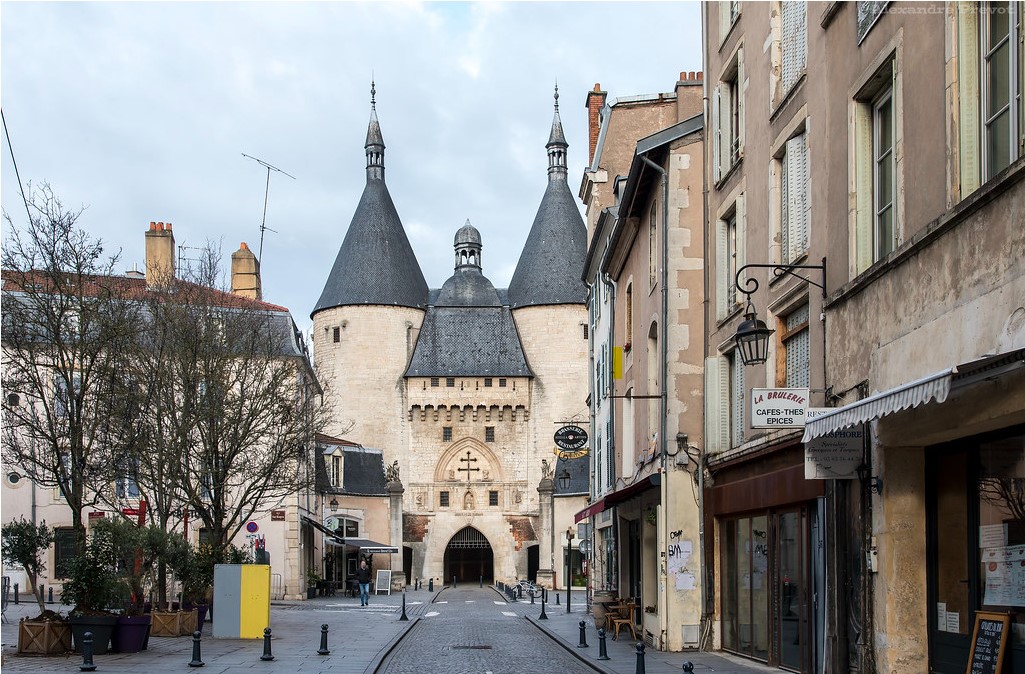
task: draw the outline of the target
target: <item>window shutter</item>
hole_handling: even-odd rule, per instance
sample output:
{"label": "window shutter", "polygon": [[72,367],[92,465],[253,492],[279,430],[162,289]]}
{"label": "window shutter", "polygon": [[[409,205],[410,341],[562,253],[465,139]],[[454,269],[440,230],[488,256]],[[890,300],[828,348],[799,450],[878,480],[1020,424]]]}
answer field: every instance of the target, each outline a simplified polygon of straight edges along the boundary
{"label": "window shutter", "polygon": [[798,2],[782,1],[781,6],[782,35],[781,40],[781,75],[782,95],[786,95],[796,79],[796,40],[797,34],[796,13]]}
{"label": "window shutter", "polygon": [[872,109],[869,104],[857,102],[854,111],[854,129],[855,149],[854,153],[855,225],[855,258],[856,274],[863,272],[872,264],[874,255],[873,250],[874,203],[873,199],[874,179],[874,165]]}
{"label": "window shutter", "polygon": [[744,89],[745,76],[744,57],[744,50],[742,46],[738,51],[737,60],[737,86],[736,88],[738,100],[737,104],[738,108],[738,132],[740,155],[743,155],[743,151],[745,143],[745,107],[744,102],[745,98]]}
{"label": "window shutter", "polygon": [[721,43],[726,37],[731,26],[730,13],[730,7],[731,3],[727,0],[725,1],[721,0],[718,4],[719,16],[719,43]]}
{"label": "window shutter", "polygon": [[717,85],[713,91],[712,100],[712,121],[713,137],[711,162],[713,170],[713,182],[717,183],[721,179],[720,164],[720,147],[723,141],[721,137],[721,124],[720,119],[721,115],[720,94],[722,87]]}
{"label": "window shutter", "polygon": [[728,302],[729,288],[732,281],[729,277],[729,233],[727,221],[718,220],[716,224],[717,235],[716,246],[716,317],[721,320],[727,315],[729,309]]}
{"label": "window shutter", "polygon": [[712,356],[705,359],[705,390],[709,393],[705,397],[706,412],[705,417],[705,435],[706,451],[711,454],[719,453],[728,449],[730,445],[729,360],[722,356]]}
{"label": "window shutter", "polygon": [[732,111],[730,86],[722,82],[719,87],[719,116],[718,120],[719,146],[719,155],[718,159],[720,176],[725,176],[731,166],[732,130],[731,117]]}
{"label": "window shutter", "polygon": [[979,110],[980,102],[979,81],[980,75],[979,30],[977,3],[959,2],[958,7],[958,69],[960,172],[960,198],[963,199],[976,190],[980,184],[981,169],[980,156],[980,127]]}
{"label": "window shutter", "polygon": [[[726,422],[723,429],[726,445],[736,446],[743,443],[746,424],[746,398],[744,374],[744,365],[739,353],[734,351],[732,359],[724,364],[720,372],[721,388],[724,398],[730,403],[732,414],[726,416]],[[730,365],[732,365],[733,391],[733,398],[730,402]],[[732,437],[728,423],[732,419]]]}
{"label": "window shutter", "polygon": [[807,131],[800,135],[798,162],[800,167],[801,177],[800,189],[801,209],[798,222],[799,224],[797,240],[799,248],[799,254],[804,254],[809,250],[811,221],[810,217],[811,197],[810,186],[811,176],[809,164],[810,160]]}
{"label": "window shutter", "polygon": [[[743,194],[737,197],[736,206],[736,266],[738,270],[746,264],[746,198]],[[739,304],[742,300],[739,292],[734,294],[734,301]],[[747,276],[746,271],[741,277],[741,283],[745,283]],[[730,283],[733,283],[735,279],[730,279]]]}
{"label": "window shutter", "polygon": [[783,224],[785,233],[784,250],[785,260],[789,262],[797,258],[807,249],[807,237],[808,179],[806,170],[807,150],[804,133],[787,141],[786,146],[786,157],[784,197],[786,208],[786,216]]}

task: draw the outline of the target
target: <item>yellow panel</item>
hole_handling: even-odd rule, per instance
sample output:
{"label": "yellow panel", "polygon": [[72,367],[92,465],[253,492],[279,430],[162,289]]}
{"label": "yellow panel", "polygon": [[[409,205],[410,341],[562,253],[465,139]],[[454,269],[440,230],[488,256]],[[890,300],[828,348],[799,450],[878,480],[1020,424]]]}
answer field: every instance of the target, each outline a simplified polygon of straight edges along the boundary
{"label": "yellow panel", "polygon": [[270,566],[265,564],[246,564],[241,567],[240,638],[262,638],[265,628],[270,627]]}
{"label": "yellow panel", "polygon": [[623,375],[623,348],[615,345],[612,350],[613,378],[617,380],[622,379]]}

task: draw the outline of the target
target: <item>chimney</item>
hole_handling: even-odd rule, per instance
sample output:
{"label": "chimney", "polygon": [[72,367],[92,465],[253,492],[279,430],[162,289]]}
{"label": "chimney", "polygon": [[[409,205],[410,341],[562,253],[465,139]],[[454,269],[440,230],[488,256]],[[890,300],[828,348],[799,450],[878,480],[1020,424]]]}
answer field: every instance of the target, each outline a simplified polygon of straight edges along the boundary
{"label": "chimney", "polygon": [[600,130],[600,116],[606,100],[607,92],[602,91],[599,83],[595,83],[593,91],[588,93],[586,104],[588,111],[589,143],[589,166],[593,161]]}
{"label": "chimney", "polygon": [[155,222],[150,221],[149,229],[145,235],[145,272],[147,289],[152,289],[167,285],[175,276],[175,244],[171,223]]}
{"label": "chimney", "polygon": [[681,71],[676,87],[677,103],[677,120],[681,121],[702,113],[703,104],[703,71]]}
{"label": "chimney", "polygon": [[231,271],[231,287],[232,293],[251,299],[262,301],[262,287],[260,275],[260,262],[248,247],[247,243],[242,242],[239,249],[232,254]]}

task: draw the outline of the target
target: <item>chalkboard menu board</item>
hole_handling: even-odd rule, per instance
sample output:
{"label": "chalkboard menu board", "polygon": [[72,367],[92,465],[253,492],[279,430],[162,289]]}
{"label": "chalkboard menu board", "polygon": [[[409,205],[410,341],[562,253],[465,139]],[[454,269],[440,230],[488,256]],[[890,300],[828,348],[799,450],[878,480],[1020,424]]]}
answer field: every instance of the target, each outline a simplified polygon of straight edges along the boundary
{"label": "chalkboard menu board", "polygon": [[378,570],[375,585],[375,595],[384,592],[390,596],[391,590],[391,570]]}
{"label": "chalkboard menu board", "polygon": [[971,643],[971,650],[966,674],[1001,674],[1003,661],[1010,627],[1010,616],[1006,614],[977,612]]}

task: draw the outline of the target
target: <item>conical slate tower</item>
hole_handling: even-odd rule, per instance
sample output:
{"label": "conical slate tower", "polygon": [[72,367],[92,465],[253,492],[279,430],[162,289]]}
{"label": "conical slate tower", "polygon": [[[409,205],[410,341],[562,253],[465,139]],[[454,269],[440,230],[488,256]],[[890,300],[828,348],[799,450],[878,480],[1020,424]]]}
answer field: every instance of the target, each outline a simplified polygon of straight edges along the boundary
{"label": "conical slate tower", "polygon": [[372,83],[371,115],[365,147],[367,159],[367,182],[322,293],[311,315],[335,307],[354,305],[385,305],[424,308],[428,299],[428,287],[385,183],[384,172],[384,142],[376,112],[375,88]]}
{"label": "conical slate tower", "polygon": [[584,304],[586,300],[586,289],[581,279],[587,247],[585,225],[567,183],[567,143],[564,134],[558,107],[558,87],[556,87],[554,120],[547,146],[549,160],[547,188],[533,223],[508,289],[509,302],[513,308],[535,305]]}

